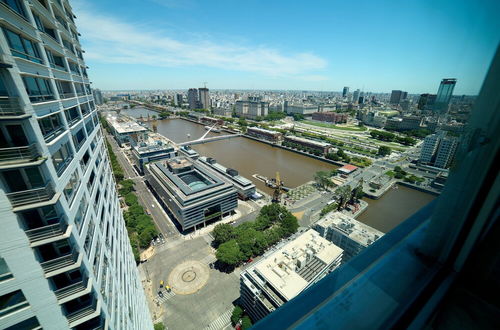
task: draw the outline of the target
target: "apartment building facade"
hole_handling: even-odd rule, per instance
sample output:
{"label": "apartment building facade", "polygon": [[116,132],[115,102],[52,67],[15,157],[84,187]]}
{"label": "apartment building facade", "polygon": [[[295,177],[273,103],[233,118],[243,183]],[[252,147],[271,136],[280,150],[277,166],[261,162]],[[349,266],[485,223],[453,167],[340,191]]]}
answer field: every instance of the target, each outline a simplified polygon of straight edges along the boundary
{"label": "apartment building facade", "polygon": [[152,329],[152,324],[128,238],[107,153],[96,110],[73,12],[68,1],[32,0],[0,1],[0,224],[0,329],[43,329]]}

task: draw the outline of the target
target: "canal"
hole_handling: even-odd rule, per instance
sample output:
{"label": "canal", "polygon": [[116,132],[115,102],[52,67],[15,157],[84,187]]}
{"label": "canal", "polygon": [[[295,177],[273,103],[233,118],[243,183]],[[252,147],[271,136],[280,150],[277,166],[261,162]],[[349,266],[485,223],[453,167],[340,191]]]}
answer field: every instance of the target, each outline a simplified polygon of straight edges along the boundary
{"label": "canal", "polygon": [[[259,189],[269,193],[271,191],[261,181],[254,178],[252,174],[258,174],[273,178],[278,170],[284,183],[290,187],[295,187],[313,179],[314,173],[318,171],[330,171],[338,167],[333,165],[308,157],[242,137],[239,137],[192,146],[201,155],[215,158],[222,165],[236,169],[241,174],[254,182]],[[419,209],[437,197],[432,195],[399,185],[397,189],[392,189],[378,200],[364,198],[369,204],[368,209],[357,219],[383,232],[388,232]],[[197,139],[207,132],[204,126],[180,119],[156,120],[157,132],[178,143]],[[156,114],[154,112],[140,107],[121,111],[134,117],[146,116]],[[219,133],[211,133],[207,136],[214,136]]]}

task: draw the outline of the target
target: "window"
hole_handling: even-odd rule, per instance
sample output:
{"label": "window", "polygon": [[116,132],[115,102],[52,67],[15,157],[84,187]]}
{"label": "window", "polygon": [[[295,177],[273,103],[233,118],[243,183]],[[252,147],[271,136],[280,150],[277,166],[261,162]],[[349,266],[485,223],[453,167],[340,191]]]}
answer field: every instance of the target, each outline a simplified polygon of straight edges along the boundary
{"label": "window", "polygon": [[0,317],[10,314],[25,307],[29,306],[28,302],[27,302],[25,297],[21,290],[19,290],[0,296]]}
{"label": "window", "polygon": [[0,257],[0,282],[1,282],[8,279],[13,278],[13,276],[4,258]]}
{"label": "window", "polygon": [[4,28],[4,32],[13,56],[22,58],[38,63],[44,63],[40,57],[38,46],[32,41],[25,38],[20,35],[9,30]]}
{"label": "window", "polygon": [[73,136],[73,141],[76,149],[79,150],[81,146],[82,146],[86,139],[86,136],[83,127],[74,135]]}
{"label": "window", "polygon": [[65,68],[64,60],[63,56],[57,55],[53,52],[47,49],[46,48],[46,53],[51,67],[65,71],[67,71],[66,66]]}
{"label": "window", "polygon": [[84,96],[85,94],[83,86],[83,84],[77,83],[75,83],[75,89],[78,96]]}
{"label": "window", "polygon": [[64,110],[66,118],[68,122],[69,126],[71,126],[80,120],[81,118],[79,113],[77,107],[74,107]]}
{"label": "window", "polygon": [[79,233],[81,233],[81,229],[83,228],[83,223],[87,211],[88,203],[86,195],[83,195],[83,196],[80,203],[79,208],[75,216],[74,222],[77,228]]}
{"label": "window", "polygon": [[82,171],[84,174],[86,170],[89,163],[90,157],[88,150],[87,150],[82,157],[81,162]]}
{"label": "window", "polygon": [[72,154],[71,150],[69,146],[69,143],[66,143],[62,145],[60,149],[55,152],[52,156],[52,161],[58,175],[59,176],[61,175],[70,163],[73,157]]}
{"label": "window", "polygon": [[65,48],[66,48],[71,52],[74,54],[75,53],[74,50],[73,45],[67,40],[63,38],[62,37],[62,42]]}
{"label": "window", "polygon": [[90,135],[94,128],[93,122],[92,119],[90,119],[86,122],[85,127],[87,131],[87,134]]}
{"label": "window", "polygon": [[75,195],[77,189],[79,184],[79,177],[76,169],[71,176],[67,184],[64,189],[64,193],[67,200],[69,204],[71,204]]}
{"label": "window", "polygon": [[42,118],[38,120],[39,125],[46,142],[48,142],[52,140],[56,137],[60,135],[64,130],[63,124],[62,124],[59,113],[57,113],[52,115]]}
{"label": "window", "polygon": [[73,62],[68,60],[68,64],[71,72],[77,75],[81,74],[80,73],[78,69],[78,65],[77,64]]}
{"label": "window", "polygon": [[84,249],[88,256],[90,253],[90,249],[92,244],[95,228],[95,226],[92,220],[90,220],[86,236],[84,244]]}
{"label": "window", "polygon": [[6,5],[11,9],[20,15],[26,18],[26,15],[24,9],[20,0],[1,0],[1,4],[2,3]]}
{"label": "window", "polygon": [[41,18],[37,15],[34,14],[35,23],[36,23],[38,29],[51,37],[57,42],[59,42],[57,37],[56,30],[48,25],[49,24],[44,23]]}
{"label": "window", "polygon": [[5,328],[5,330],[17,330],[21,329],[25,330],[34,329],[41,329],[39,322],[35,316],[32,317],[14,325],[9,327]]}
{"label": "window", "polygon": [[56,20],[67,30],[69,30],[68,27],[67,23],[61,16],[57,15],[55,15]]}
{"label": "window", "polygon": [[34,102],[41,102],[55,99],[50,84],[48,79],[41,78],[37,77],[28,76],[24,76],[23,81],[27,92],[31,101]]}
{"label": "window", "polygon": [[83,103],[85,104],[80,104],[80,106],[82,113],[84,116],[89,113],[91,112],[91,110],[89,104],[90,103]]}
{"label": "window", "polygon": [[56,79],[56,84],[60,98],[68,98],[75,97],[75,95],[71,86],[71,84],[69,81],[57,80]]}

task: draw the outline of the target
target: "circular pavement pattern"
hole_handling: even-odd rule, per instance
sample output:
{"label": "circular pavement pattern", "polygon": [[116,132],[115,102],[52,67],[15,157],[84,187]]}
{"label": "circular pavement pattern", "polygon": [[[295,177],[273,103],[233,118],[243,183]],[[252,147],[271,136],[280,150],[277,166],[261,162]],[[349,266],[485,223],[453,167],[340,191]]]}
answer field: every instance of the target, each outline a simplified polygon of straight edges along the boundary
{"label": "circular pavement pattern", "polygon": [[209,269],[207,265],[199,261],[190,260],[176,266],[169,275],[168,279],[168,283],[176,294],[186,295],[194,293],[198,291],[208,282],[209,276]]}

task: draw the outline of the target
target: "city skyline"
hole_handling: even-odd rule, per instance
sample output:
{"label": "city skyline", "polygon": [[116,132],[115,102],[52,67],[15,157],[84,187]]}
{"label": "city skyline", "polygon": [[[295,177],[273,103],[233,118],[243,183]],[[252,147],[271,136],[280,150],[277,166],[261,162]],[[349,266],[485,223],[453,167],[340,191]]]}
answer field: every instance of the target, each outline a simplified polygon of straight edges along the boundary
{"label": "city skyline", "polygon": [[[438,4],[431,2],[407,2],[397,5],[389,12],[383,7],[359,1],[354,9],[352,4],[326,2],[316,6],[298,3],[292,5],[251,3],[241,10],[223,2],[209,4],[193,1],[186,2],[149,0],[138,4],[132,2],[108,3],[74,1],[73,5],[83,36],[82,43],[87,51],[85,57],[92,69],[93,87],[106,90],[163,89],[184,89],[202,86],[205,81],[210,89],[250,89],[341,91],[344,86],[377,93],[400,89],[412,94],[436,92],[441,79],[445,77],[458,78],[455,95],[473,95],[477,93],[499,39],[499,23],[491,16],[500,8],[492,1],[470,4],[456,4],[447,0]],[[292,24],[300,20],[301,24]]]}

